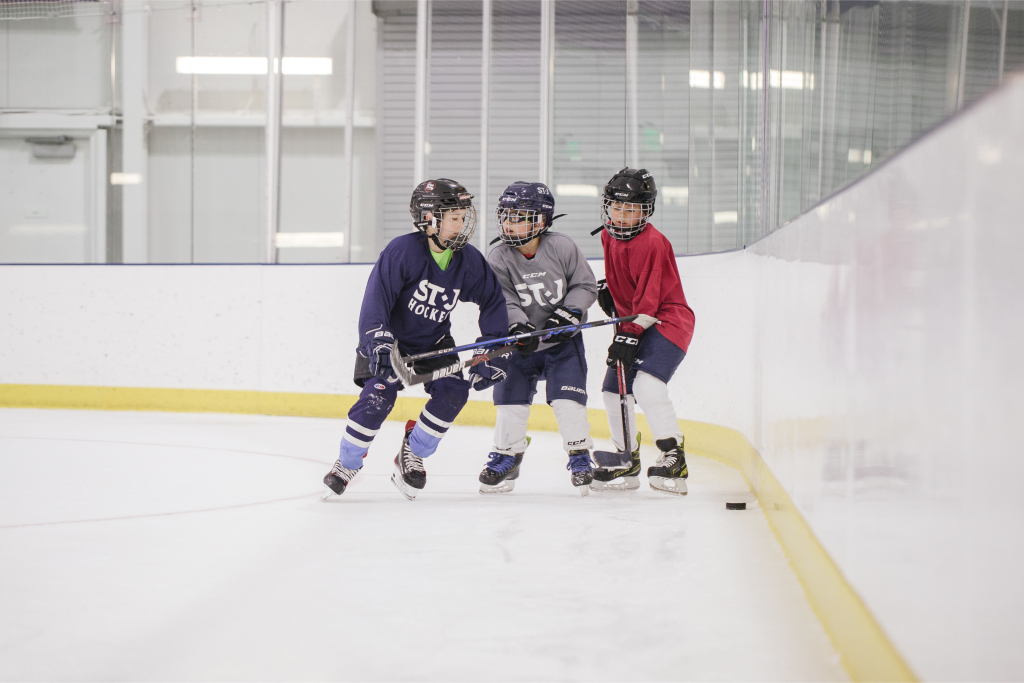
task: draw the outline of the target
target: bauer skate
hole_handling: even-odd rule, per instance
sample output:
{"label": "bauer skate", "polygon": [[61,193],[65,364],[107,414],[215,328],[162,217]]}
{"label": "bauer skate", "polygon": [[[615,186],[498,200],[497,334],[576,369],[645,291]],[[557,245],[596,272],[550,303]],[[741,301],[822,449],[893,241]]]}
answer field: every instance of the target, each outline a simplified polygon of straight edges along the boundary
{"label": "bauer skate", "polygon": [[[489,460],[479,477],[481,494],[508,492],[512,491],[520,472],[519,468],[525,453],[518,453],[513,456],[492,451],[489,455]],[[530,437],[527,437],[527,447],[530,442]]]}
{"label": "bauer skate", "polygon": [[593,474],[592,463],[588,450],[575,450],[569,452],[569,462],[566,467],[571,473],[571,481],[583,497],[589,494],[589,487],[593,479]]}
{"label": "bauer skate", "polygon": [[657,440],[656,444],[662,452],[656,464],[648,469],[648,480],[652,489],[672,494],[687,495],[686,479],[688,476],[688,472],[683,445],[671,437],[666,439]]}
{"label": "bauer skate", "polygon": [[590,486],[591,491],[635,490],[639,488],[640,458],[640,434],[636,438],[636,447],[629,456],[624,452],[595,451],[593,457],[597,465],[593,474],[594,479]]}
{"label": "bauer skate", "polygon": [[414,454],[409,445],[410,436],[416,424],[415,420],[409,420],[406,425],[406,429],[401,448],[395,459],[395,469],[391,479],[396,488],[409,500],[414,500],[417,494],[425,487],[426,475],[422,459]]}
{"label": "bauer skate", "polygon": [[342,466],[340,460],[335,462],[333,469],[324,478],[325,491],[320,500],[325,501],[333,495],[339,495],[343,494],[349,484],[359,471],[359,469],[349,469]]}

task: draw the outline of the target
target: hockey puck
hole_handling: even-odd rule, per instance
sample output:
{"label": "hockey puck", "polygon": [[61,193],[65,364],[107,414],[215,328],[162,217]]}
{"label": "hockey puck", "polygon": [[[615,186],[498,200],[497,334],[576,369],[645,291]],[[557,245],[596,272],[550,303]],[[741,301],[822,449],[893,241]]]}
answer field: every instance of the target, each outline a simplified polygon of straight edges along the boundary
{"label": "hockey puck", "polygon": [[746,510],[746,502],[735,502],[737,503],[730,502],[726,502],[726,510]]}

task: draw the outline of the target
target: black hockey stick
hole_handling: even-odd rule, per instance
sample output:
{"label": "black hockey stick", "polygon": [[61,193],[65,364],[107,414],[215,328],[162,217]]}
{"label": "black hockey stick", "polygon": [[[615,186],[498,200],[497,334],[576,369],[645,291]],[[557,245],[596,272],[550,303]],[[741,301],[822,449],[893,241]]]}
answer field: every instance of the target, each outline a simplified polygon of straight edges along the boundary
{"label": "black hockey stick", "polygon": [[393,370],[400,380],[406,387],[436,380],[459,373],[463,369],[479,364],[500,356],[509,354],[516,349],[512,344],[497,349],[493,349],[474,355],[470,358],[434,370],[426,373],[415,373],[413,368],[408,367],[409,358],[403,358],[395,345],[392,350],[391,358]]}
{"label": "black hockey stick", "polygon": [[540,337],[542,341],[551,336],[569,332],[570,333],[589,328],[634,321],[639,315],[632,315],[623,317],[592,321],[576,325],[569,325],[513,335],[502,338],[492,339],[456,347],[426,352],[402,358],[406,364],[425,359],[445,355],[458,353],[462,351],[495,346],[513,344],[520,340],[535,337]]}

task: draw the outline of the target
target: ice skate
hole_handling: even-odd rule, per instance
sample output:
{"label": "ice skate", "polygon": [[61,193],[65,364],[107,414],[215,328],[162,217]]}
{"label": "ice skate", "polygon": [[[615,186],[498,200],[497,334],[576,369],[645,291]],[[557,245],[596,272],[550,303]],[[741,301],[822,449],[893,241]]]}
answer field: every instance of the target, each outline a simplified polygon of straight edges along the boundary
{"label": "ice skate", "polygon": [[486,466],[479,476],[481,494],[509,492],[513,490],[520,472],[519,468],[524,454],[507,455],[495,452],[491,452]]}
{"label": "ice skate", "polygon": [[636,447],[629,456],[624,452],[595,451],[593,456],[597,466],[593,473],[594,480],[590,483],[590,489],[594,491],[637,490],[640,485],[639,479],[640,467],[640,434],[636,438]]}
{"label": "ice skate", "polygon": [[648,469],[648,480],[652,489],[672,494],[687,495],[686,479],[688,475],[688,471],[682,444],[678,444],[674,438],[656,440],[656,444],[662,452],[656,464]]}
{"label": "ice skate", "polygon": [[359,471],[359,469],[348,469],[342,466],[340,460],[335,462],[333,469],[324,477],[323,482],[325,486],[325,491],[320,500],[325,501],[333,495],[339,495],[343,494],[349,484]]}
{"label": "ice skate", "polygon": [[593,474],[592,463],[588,450],[578,450],[569,452],[569,462],[566,467],[571,473],[571,483],[575,486],[582,496],[588,496],[590,484],[593,480]]}
{"label": "ice skate", "polygon": [[409,420],[406,425],[405,435],[399,452],[395,459],[395,468],[391,481],[402,494],[409,500],[414,500],[416,496],[425,486],[426,476],[422,459],[411,452],[409,444],[411,434],[416,424],[415,420]]}

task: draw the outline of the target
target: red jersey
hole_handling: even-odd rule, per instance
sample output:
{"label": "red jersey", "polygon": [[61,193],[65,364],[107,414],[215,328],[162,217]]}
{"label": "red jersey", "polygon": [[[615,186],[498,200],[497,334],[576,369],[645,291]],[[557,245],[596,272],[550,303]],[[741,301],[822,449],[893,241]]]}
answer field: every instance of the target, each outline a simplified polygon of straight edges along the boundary
{"label": "red jersey", "polygon": [[[662,335],[686,352],[694,332],[695,316],[684,295],[673,249],[668,239],[649,222],[641,233],[629,241],[618,241],[604,231],[601,236],[605,262],[605,276],[618,316],[643,314],[655,317],[662,322],[656,326]],[[622,331],[640,334],[642,328],[634,323],[626,323],[621,326]]]}

